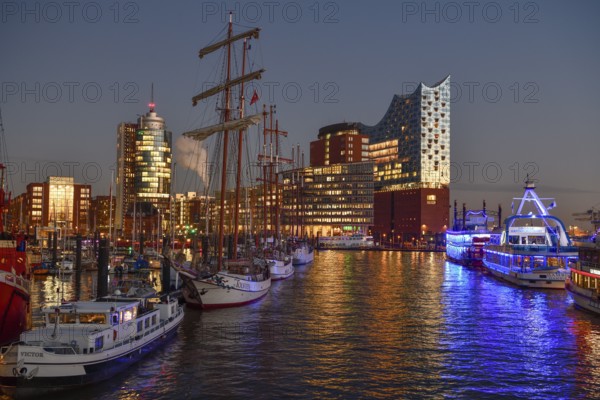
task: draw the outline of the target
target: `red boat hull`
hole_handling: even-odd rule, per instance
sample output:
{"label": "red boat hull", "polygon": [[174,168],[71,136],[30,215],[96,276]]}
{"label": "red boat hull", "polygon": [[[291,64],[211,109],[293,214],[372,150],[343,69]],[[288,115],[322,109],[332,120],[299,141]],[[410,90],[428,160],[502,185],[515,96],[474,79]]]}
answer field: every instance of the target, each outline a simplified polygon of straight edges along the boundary
{"label": "red boat hull", "polygon": [[22,237],[17,239],[7,238],[5,233],[0,233],[3,237],[0,240],[0,345],[4,345],[12,342],[18,340],[21,333],[25,330],[29,328],[30,308],[30,280],[28,279],[26,243]]}
{"label": "red boat hull", "polygon": [[[28,320],[30,300],[30,296],[26,289],[20,287],[6,282],[0,282],[0,345],[4,345],[18,340],[21,333],[28,328]],[[5,278],[11,279],[19,281],[14,275],[5,274]]]}

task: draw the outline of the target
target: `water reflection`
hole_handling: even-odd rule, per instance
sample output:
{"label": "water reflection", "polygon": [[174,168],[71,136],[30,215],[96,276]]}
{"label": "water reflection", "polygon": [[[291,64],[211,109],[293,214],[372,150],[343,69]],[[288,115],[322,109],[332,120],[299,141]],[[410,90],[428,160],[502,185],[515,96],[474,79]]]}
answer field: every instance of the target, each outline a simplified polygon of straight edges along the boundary
{"label": "water reflection", "polygon": [[[246,307],[205,312],[189,309],[175,339],[112,382],[87,389],[85,395],[100,399],[199,398],[203,397],[252,398],[290,397],[315,398],[417,398],[430,397],[493,398],[497,396],[532,398],[595,398],[600,388],[600,318],[575,309],[565,291],[524,290],[501,282],[481,272],[446,262],[440,253],[362,252],[321,251],[317,254],[314,264],[299,268],[291,279],[273,283],[271,291],[263,300]],[[75,295],[75,276],[63,282],[52,276],[35,282],[34,304],[51,304],[59,299],[57,289],[64,288],[65,299]],[[96,283],[96,273],[81,276],[80,299],[94,294]],[[82,395],[65,394],[65,400]]]}

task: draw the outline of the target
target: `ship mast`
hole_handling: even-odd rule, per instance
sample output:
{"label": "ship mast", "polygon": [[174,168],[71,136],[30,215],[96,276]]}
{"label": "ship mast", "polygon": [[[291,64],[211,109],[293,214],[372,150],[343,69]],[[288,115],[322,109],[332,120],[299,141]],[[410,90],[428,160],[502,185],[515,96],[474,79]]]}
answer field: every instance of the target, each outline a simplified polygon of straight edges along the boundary
{"label": "ship mast", "polygon": [[[287,137],[288,132],[279,130],[278,120],[275,121],[275,127],[273,130],[273,115],[276,111],[276,106],[270,106],[268,114],[264,105],[263,107],[263,154],[259,154],[259,158],[262,162],[263,168],[263,186],[264,199],[263,204],[263,209],[265,244],[267,236],[267,226],[269,225],[273,231],[275,237],[279,240],[280,232],[279,207],[279,190],[278,171],[279,163],[292,163],[293,159],[284,158],[279,156],[279,135]],[[267,134],[269,134],[269,153],[267,153]],[[269,129],[267,127],[267,114],[269,117]],[[270,207],[267,207],[267,198],[269,201]]]}
{"label": "ship mast", "polygon": [[[219,216],[218,243],[217,264],[218,270],[221,270],[222,264],[224,229],[224,217],[225,197],[226,185],[227,181],[226,177],[228,145],[229,130],[226,129],[223,133],[223,149],[221,179],[221,192]],[[230,90],[231,86],[229,85],[231,78],[231,42],[230,40],[232,36],[232,14],[230,11],[227,37],[228,41],[226,42],[227,48],[226,84],[225,91],[225,107],[223,121],[225,124],[229,121],[230,101]]]}
{"label": "ship mast", "polygon": [[[260,29],[256,28],[239,34],[233,35],[232,13],[230,11],[226,39],[208,46],[200,50],[199,54],[200,58],[222,48],[226,48],[227,55],[226,68],[226,77],[225,82],[213,88],[207,90],[193,97],[192,101],[193,107],[201,100],[219,93],[224,92],[224,107],[221,120],[217,125],[196,129],[182,134],[184,136],[199,140],[203,140],[216,132],[223,132],[223,145],[221,179],[221,194],[219,216],[217,262],[217,269],[221,270],[223,263],[223,247],[225,216],[225,199],[227,183],[227,162],[229,139],[229,132],[239,130],[238,149],[238,179],[236,185],[235,223],[234,234],[237,247],[239,196],[239,178],[241,174],[241,159],[242,155],[241,148],[243,137],[242,132],[249,126],[260,122],[260,115],[243,116],[243,83],[255,79],[260,79],[264,69],[245,74],[246,39],[244,43],[244,63],[241,76],[232,79],[231,63],[232,43],[238,40],[250,38],[258,38]],[[238,119],[231,118],[231,88],[237,85],[241,85],[241,98],[240,115]],[[237,256],[237,251],[234,251],[235,257]]]}
{"label": "ship mast", "polygon": [[[5,229],[4,224],[4,212],[8,207],[10,203],[10,191],[7,199],[6,200],[5,183],[5,173],[6,167],[4,163],[0,162],[0,233],[4,233]],[[0,157],[6,154],[4,126],[3,125],[2,116],[0,110]]]}
{"label": "ship mast", "polygon": [[[237,257],[238,231],[239,221],[240,187],[242,162],[243,132],[245,131],[241,128],[238,132],[238,147],[237,170],[237,174],[234,209],[234,222],[233,259],[236,261]],[[240,87],[240,113],[239,117],[240,119],[244,117],[244,83],[242,80]],[[246,62],[247,40],[245,37],[243,44],[242,72],[242,76],[244,75]]]}

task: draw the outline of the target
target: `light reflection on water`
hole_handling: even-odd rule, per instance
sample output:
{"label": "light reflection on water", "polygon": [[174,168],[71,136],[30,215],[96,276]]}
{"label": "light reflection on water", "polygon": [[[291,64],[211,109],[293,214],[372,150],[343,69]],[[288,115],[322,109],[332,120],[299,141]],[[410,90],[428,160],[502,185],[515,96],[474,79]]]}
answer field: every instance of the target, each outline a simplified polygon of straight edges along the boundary
{"label": "light reflection on water", "polygon": [[[65,399],[76,398],[82,394],[101,399],[157,399],[214,397],[253,398],[291,397],[310,398],[386,397],[397,398],[447,397],[456,398],[493,398],[498,395],[528,398],[580,398],[596,396],[600,389],[600,318],[576,309],[565,291],[523,290],[498,281],[480,271],[468,269],[445,261],[442,253],[346,252],[324,251],[316,255],[314,264],[298,268],[291,279],[274,283],[270,293],[261,301],[246,307],[205,312],[189,309],[176,338],[159,351],[140,362],[128,373],[104,384],[60,396]],[[57,301],[56,289],[62,285],[55,276],[35,284],[34,303]],[[82,274],[81,295],[91,295],[96,284],[96,273]],[[75,295],[74,276],[65,285],[65,298]]]}

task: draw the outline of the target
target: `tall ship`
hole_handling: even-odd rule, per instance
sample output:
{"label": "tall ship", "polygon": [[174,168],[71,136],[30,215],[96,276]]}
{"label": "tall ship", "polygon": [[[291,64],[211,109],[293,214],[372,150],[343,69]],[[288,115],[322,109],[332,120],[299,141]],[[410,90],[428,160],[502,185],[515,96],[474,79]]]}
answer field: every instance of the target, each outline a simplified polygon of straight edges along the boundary
{"label": "tall ship", "polygon": [[80,301],[43,308],[44,325],[22,333],[19,341],[0,349],[0,391],[10,396],[36,396],[70,389],[106,380],[120,373],[162,344],[168,338],[175,334],[183,318],[183,309],[175,298],[129,298],[125,296],[110,296],[91,301]]}
{"label": "tall ship", "polygon": [[356,234],[347,235],[320,237],[317,238],[317,249],[328,249],[351,250],[360,250],[373,248],[375,245],[373,236],[367,235],[360,233],[354,233]]}
{"label": "tall ship", "polygon": [[566,282],[566,288],[577,306],[581,308],[595,313],[600,315],[600,244],[599,231],[595,235],[591,241],[579,246],[579,256],[577,264],[571,267],[570,276]]}
{"label": "tall ship", "polygon": [[[466,266],[481,267],[483,264],[483,248],[485,244],[489,242],[491,229],[489,225],[494,219],[488,216],[484,200],[482,210],[467,210],[463,202],[462,218],[458,218],[457,204],[455,200],[454,205],[454,221],[452,229],[446,231],[446,255],[448,259],[456,263]],[[501,217],[501,209],[498,210],[499,217]]]}
{"label": "tall ship", "polygon": [[[287,136],[287,132],[280,130],[278,120],[275,121],[275,129],[273,129],[273,115],[277,106],[271,105],[268,114],[263,104],[263,153],[258,155],[259,162],[261,160],[263,188],[262,199],[268,199],[272,206],[267,208],[267,200],[263,201],[263,227],[264,239],[263,256],[269,266],[272,281],[290,278],[294,273],[294,269],[291,256],[288,252],[288,248],[281,238],[279,200],[280,190],[278,170],[281,162],[292,163],[291,159],[282,158],[279,154],[279,136]],[[269,226],[274,227],[274,236],[268,241]]]}
{"label": "tall ship", "polygon": [[[505,227],[502,232],[491,236],[489,244],[485,246],[483,264],[487,271],[499,278],[522,287],[538,288],[561,289],[565,288],[565,281],[569,274],[569,267],[577,261],[578,255],[578,247],[574,246],[562,221],[558,218],[549,214],[548,210],[557,205],[553,198],[539,198],[535,191],[535,184],[527,178],[523,197],[512,199],[521,201],[516,214],[506,219],[504,223]],[[548,206],[544,206],[544,201],[551,202]]]}
{"label": "tall ship", "polygon": [[[220,166],[220,201],[217,207],[219,214],[214,256],[210,257],[205,253],[201,264],[195,264],[191,269],[185,270],[180,267],[180,273],[184,281],[182,292],[188,305],[205,309],[212,308],[238,306],[258,300],[267,294],[271,286],[271,278],[269,268],[264,258],[257,257],[248,244],[244,244],[242,251],[238,252],[240,218],[242,167],[244,139],[248,127],[262,122],[263,116],[259,114],[245,116],[244,83],[254,80],[260,79],[264,69],[247,72],[246,61],[249,42],[259,37],[260,28],[255,28],[234,35],[232,17],[230,13],[226,31],[226,37],[200,50],[198,57],[202,58],[216,51],[222,51],[224,69],[221,76],[225,78],[221,83],[193,97],[192,102],[194,106],[199,102],[216,96],[217,102],[216,111],[217,123],[184,133],[183,136],[202,141],[218,133],[215,147],[222,149],[221,160],[214,163]],[[232,175],[236,177],[234,194],[226,206],[225,199],[228,192],[228,171],[237,171]],[[242,40],[241,73],[238,74],[233,62],[235,47]],[[228,250],[224,250],[226,209],[228,208],[227,217],[233,232],[228,232]],[[239,103],[235,104],[232,91],[235,87],[239,92]],[[256,101],[253,95],[250,104]],[[230,136],[234,137],[230,145]]]}
{"label": "tall ship", "polygon": [[7,199],[4,188],[5,166],[0,163],[0,346],[18,340],[21,333],[29,327],[30,301],[30,272],[27,265],[27,242],[24,235],[13,235],[4,231],[4,222],[2,218],[10,198]]}

